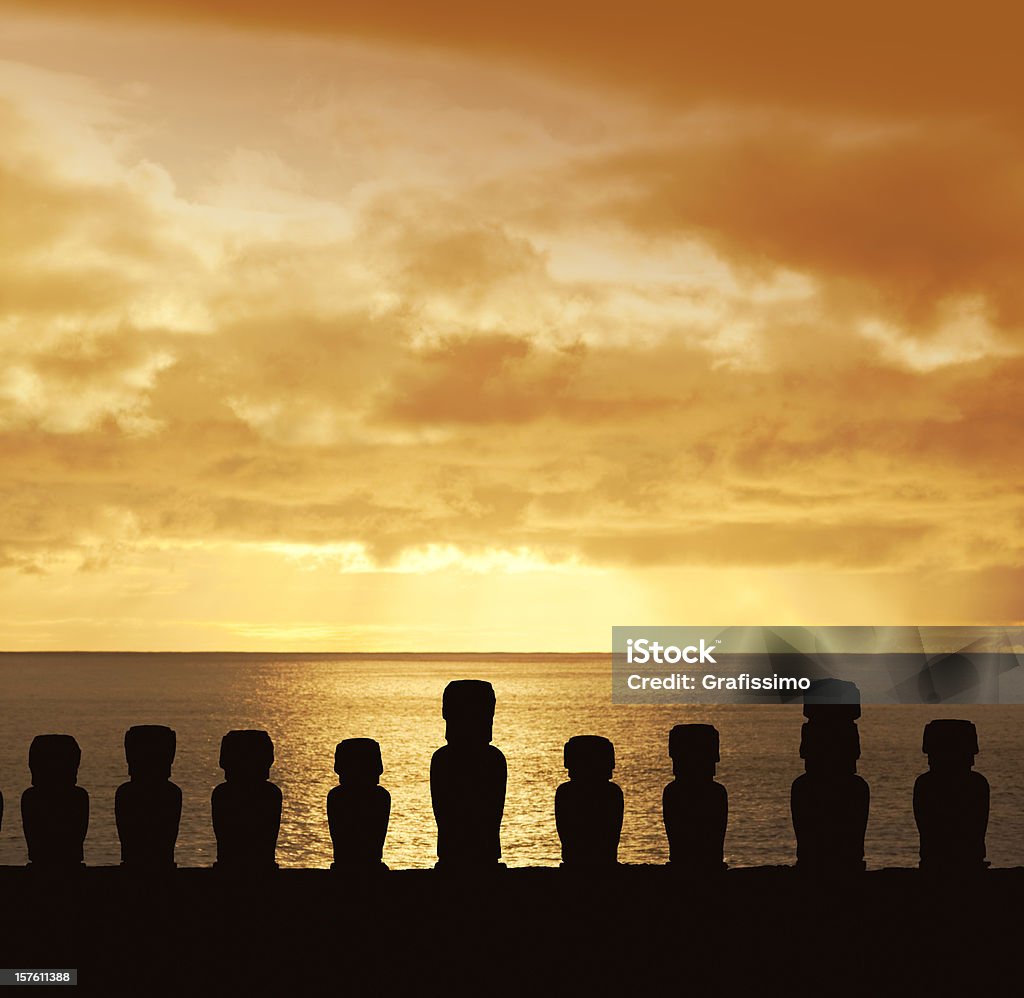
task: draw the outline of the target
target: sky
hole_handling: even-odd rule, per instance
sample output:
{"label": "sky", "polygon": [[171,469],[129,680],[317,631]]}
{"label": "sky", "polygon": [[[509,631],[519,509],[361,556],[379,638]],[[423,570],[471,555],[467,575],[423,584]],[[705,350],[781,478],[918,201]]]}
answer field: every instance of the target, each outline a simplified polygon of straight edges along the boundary
{"label": "sky", "polygon": [[612,625],[1019,624],[1024,618],[1024,531],[1021,380],[1024,368],[1024,78],[1010,4],[972,3],[969,16],[926,5],[719,4],[701,13],[673,4],[394,2],[48,2],[45,7],[0,0],[0,649],[608,651]]}

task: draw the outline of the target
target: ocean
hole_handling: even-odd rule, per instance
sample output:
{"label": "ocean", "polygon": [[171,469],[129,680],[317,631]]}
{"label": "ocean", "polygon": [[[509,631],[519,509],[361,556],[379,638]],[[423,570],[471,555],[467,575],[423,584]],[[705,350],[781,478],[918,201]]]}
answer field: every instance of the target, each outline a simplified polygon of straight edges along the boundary
{"label": "ocean", "polygon": [[[445,741],[440,697],[448,680],[466,678],[488,679],[497,691],[494,742],[507,757],[509,776],[502,836],[504,860],[509,866],[555,866],[560,859],[553,807],[555,788],[567,778],[562,765],[562,745],[573,734],[600,734],[612,739],[626,808],[619,859],[629,863],[664,863],[668,848],[661,819],[661,792],[673,775],[667,752],[668,730],[679,722],[713,723],[722,734],[718,780],[728,788],[730,812],[725,858],[732,867],[791,864],[796,850],[789,813],[789,786],[804,769],[798,754],[802,716],[800,705],[612,705],[609,655],[383,656],[198,654],[0,654],[0,697],[5,717],[0,733],[0,788],[6,804],[0,839],[0,866],[27,862],[17,801],[31,781],[27,763],[29,741],[38,733],[74,734],[83,752],[78,782],[90,793],[91,813],[85,860],[90,865],[117,865],[119,850],[113,812],[114,791],[127,778],[123,734],[131,724],[168,724],[176,730],[178,747],[173,776],[185,796],[176,858],[179,866],[209,866],[215,859],[209,794],[223,776],[217,765],[220,737],[232,728],[265,728],[274,740],[276,755],[272,776],[285,798],[277,859],[282,867],[329,867],[332,855],[324,801],[337,780],[333,770],[333,747],[344,737],[366,736],[381,742],[385,770],[381,782],[392,794],[392,813],[384,859],[393,868],[425,868],[435,863],[435,830],[428,791],[430,754]],[[1024,773],[1022,762],[1024,705],[865,706],[859,724],[862,750],[859,771],[872,787],[866,846],[868,868],[917,865],[917,842],[911,799],[914,778],[927,767],[920,745],[923,725],[936,717],[965,717],[977,723],[981,750],[976,768],[988,777],[992,791],[987,855],[994,866],[1024,866]]]}

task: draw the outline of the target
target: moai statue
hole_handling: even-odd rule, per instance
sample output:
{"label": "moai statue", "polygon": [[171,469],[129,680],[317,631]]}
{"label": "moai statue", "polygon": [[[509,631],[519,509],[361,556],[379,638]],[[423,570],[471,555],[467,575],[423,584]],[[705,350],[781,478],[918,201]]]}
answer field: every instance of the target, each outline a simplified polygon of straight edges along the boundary
{"label": "moai statue", "polygon": [[132,726],[125,734],[124,745],[130,780],[118,787],[115,797],[115,818],[120,841],[122,865],[134,869],[154,869],[175,867],[174,853],[181,815],[182,797],[180,788],[169,780],[176,749],[176,734],[171,728],[157,725]]}
{"label": "moai statue", "polygon": [[974,758],[979,750],[975,724],[966,720],[942,719],[930,721],[924,728],[923,751],[928,757],[929,771],[920,775],[915,782],[913,797],[914,813],[920,837],[920,868],[931,872],[968,873],[987,868],[985,839],[989,812],[989,783],[983,775],[973,771]]}
{"label": "moai statue", "polygon": [[870,791],[867,782],[855,772],[860,752],[859,733],[855,722],[861,715],[859,692],[854,684],[838,680],[823,680],[815,683],[805,696],[804,715],[807,720],[802,728],[800,754],[805,763],[805,773],[793,782],[791,792],[791,813],[797,841],[797,868],[804,872],[824,875],[852,873],[864,870],[864,842],[869,810]]}
{"label": "moai statue", "polygon": [[446,724],[446,745],[436,751],[431,759],[430,778],[432,805],[438,830],[437,851],[439,868],[448,869],[498,867],[501,855],[500,828],[503,814],[507,776],[506,760],[502,752],[491,744],[495,696],[491,683],[475,680],[462,680],[450,682],[444,690],[442,714]]}
{"label": "moai statue", "polygon": [[60,734],[37,735],[30,745],[29,764],[32,776],[32,786],[25,790],[21,799],[22,819],[30,866],[42,869],[74,868],[83,865],[84,845],[89,819],[89,796],[85,789],[76,785],[81,756],[80,748],[73,736]]}
{"label": "moai statue", "polygon": [[724,870],[724,841],[728,818],[728,795],[725,787],[714,779],[720,756],[718,731],[714,726],[706,724],[680,724],[672,728],[669,737],[669,754],[672,759],[675,779],[666,785],[663,792],[663,818],[670,848],[669,862],[673,868],[686,873],[712,873]]}
{"label": "moai statue", "polygon": [[217,867],[231,871],[259,872],[276,869],[275,853],[281,818],[282,796],[280,789],[269,781],[269,772],[274,760],[274,748],[269,733],[261,730],[237,730],[228,732],[222,739],[219,764],[225,774],[225,782],[215,788],[212,795],[213,824],[217,843]]}
{"label": "moai statue", "polygon": [[336,746],[334,768],[339,778],[339,785],[331,790],[327,798],[327,812],[334,853],[332,869],[355,872],[386,871],[387,867],[381,859],[389,822],[391,802],[390,793],[378,784],[383,768],[379,743],[369,738],[348,738]]}
{"label": "moai statue", "polygon": [[564,763],[569,775],[569,781],[558,786],[555,797],[556,824],[562,848],[562,865],[566,867],[616,866],[624,809],[623,794],[619,786],[611,781],[615,765],[614,747],[609,739],[594,735],[580,735],[572,738],[564,745]]}

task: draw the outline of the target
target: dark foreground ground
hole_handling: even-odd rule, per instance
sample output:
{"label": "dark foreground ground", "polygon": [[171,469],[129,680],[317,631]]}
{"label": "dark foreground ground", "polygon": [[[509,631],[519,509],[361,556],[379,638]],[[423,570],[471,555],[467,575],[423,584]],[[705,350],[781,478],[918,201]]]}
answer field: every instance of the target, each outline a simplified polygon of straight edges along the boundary
{"label": "dark foreground ground", "polygon": [[25,868],[0,867],[0,967],[79,968],[79,994],[401,994],[406,995],[761,994],[1020,994],[1024,988],[1024,869],[993,870],[961,885],[930,881],[914,870],[872,871],[846,883],[817,884],[787,868],[733,869],[711,882],[686,882],[662,867],[622,867],[610,876],[585,879],[557,869],[518,869],[462,881],[435,871],[395,871],[360,885],[323,870],[283,870],[258,883],[230,883],[210,869],[179,869],[163,880],[139,881],[114,868],[86,869],[70,880],[53,881]]}

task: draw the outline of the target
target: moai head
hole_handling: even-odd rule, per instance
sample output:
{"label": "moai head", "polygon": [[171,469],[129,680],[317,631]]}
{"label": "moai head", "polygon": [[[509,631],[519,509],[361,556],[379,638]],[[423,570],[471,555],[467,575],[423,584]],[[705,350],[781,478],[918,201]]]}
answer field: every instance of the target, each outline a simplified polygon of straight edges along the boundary
{"label": "moai head", "polygon": [[861,717],[860,692],[855,683],[832,678],[826,678],[813,681],[803,697],[804,703],[803,713],[807,721],[827,723],[853,723]]}
{"label": "moai head", "polygon": [[269,780],[269,771],[274,761],[274,749],[272,741],[268,733],[262,730],[234,730],[227,733],[222,739],[219,763],[228,782],[255,782]]}
{"label": "moai head", "polygon": [[683,778],[713,779],[720,756],[719,732],[712,724],[679,724],[670,730],[668,752],[673,761],[674,776]]}
{"label": "moai head", "polygon": [[591,735],[579,735],[571,738],[565,743],[563,752],[564,766],[568,771],[570,780],[606,781],[611,780],[615,765],[614,747],[610,740],[601,736]]}
{"label": "moai head", "polygon": [[445,740],[451,744],[489,744],[492,738],[492,728],[496,700],[493,688],[489,682],[476,680],[457,680],[449,683],[444,690],[442,714],[446,722]]}
{"label": "moai head", "polygon": [[371,738],[348,738],[336,745],[334,768],[339,777],[339,783],[346,785],[367,786],[377,785],[383,770],[381,753],[379,743]]}
{"label": "moai head", "polygon": [[968,770],[974,765],[974,758],[979,750],[975,723],[966,720],[950,719],[941,719],[929,722],[924,729],[922,750],[928,757],[930,769],[943,771]]}
{"label": "moai head", "polygon": [[62,734],[47,734],[36,736],[31,743],[29,753],[29,766],[31,771],[33,787],[43,787],[47,788],[70,787],[76,785],[81,756],[80,747],[73,736]]}
{"label": "moai head", "polygon": [[169,780],[176,750],[176,732],[169,727],[158,725],[139,725],[128,728],[124,738],[125,753],[130,777],[134,780]]}
{"label": "moai head", "polygon": [[805,768],[808,773],[851,774],[856,773],[856,763],[860,756],[859,732],[855,723],[824,724],[817,719],[803,724],[801,732],[800,757],[805,760]]}

